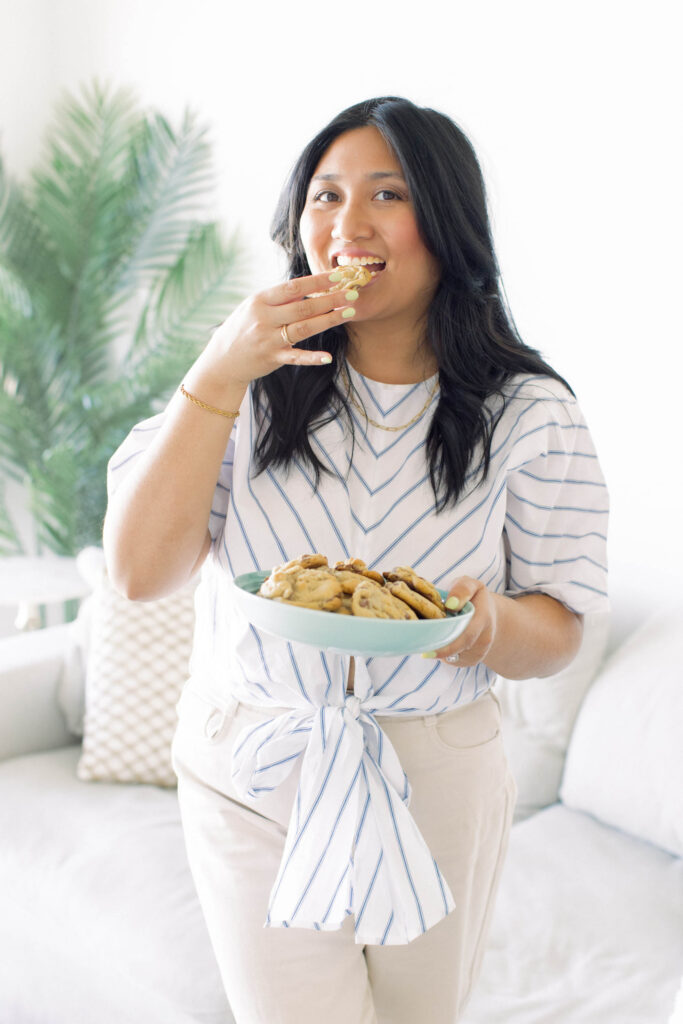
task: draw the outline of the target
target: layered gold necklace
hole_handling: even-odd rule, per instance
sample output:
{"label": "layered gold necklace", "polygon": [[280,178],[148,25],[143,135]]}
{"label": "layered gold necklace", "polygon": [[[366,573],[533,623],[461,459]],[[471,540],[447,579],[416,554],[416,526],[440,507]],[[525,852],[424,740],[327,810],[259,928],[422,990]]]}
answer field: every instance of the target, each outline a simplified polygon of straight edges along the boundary
{"label": "layered gold necklace", "polygon": [[370,418],[361,404],[355,398],[351,381],[347,371],[345,363],[342,363],[340,369],[343,382],[347,392],[347,397],[353,406],[366,420],[368,424],[388,432],[396,432],[407,429],[421,418],[428,408],[437,392],[439,387],[438,375],[433,388],[429,393],[426,402],[417,414],[405,424],[398,426],[386,426]]}

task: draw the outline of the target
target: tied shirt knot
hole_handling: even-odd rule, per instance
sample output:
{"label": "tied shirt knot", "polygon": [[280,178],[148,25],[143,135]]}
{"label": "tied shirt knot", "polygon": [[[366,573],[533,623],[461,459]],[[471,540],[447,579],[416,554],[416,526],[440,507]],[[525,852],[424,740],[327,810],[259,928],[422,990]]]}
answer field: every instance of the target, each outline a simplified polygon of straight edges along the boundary
{"label": "tied shirt knot", "polygon": [[455,906],[452,895],[408,808],[411,788],[393,745],[379,725],[372,707],[372,694],[363,699],[349,692],[341,705],[327,704],[293,709],[246,728],[238,735],[233,752],[233,783],[239,796],[257,801],[260,794],[275,790],[300,761],[301,771],[280,866],[270,897],[266,927],[300,927],[331,930],[340,928],[349,914],[355,917],[355,942],[365,944],[406,944],[447,915]]}
{"label": "tied shirt knot", "polygon": [[345,697],[345,707],[351,714],[356,721],[360,718],[361,710],[361,701],[355,694],[351,693]]}

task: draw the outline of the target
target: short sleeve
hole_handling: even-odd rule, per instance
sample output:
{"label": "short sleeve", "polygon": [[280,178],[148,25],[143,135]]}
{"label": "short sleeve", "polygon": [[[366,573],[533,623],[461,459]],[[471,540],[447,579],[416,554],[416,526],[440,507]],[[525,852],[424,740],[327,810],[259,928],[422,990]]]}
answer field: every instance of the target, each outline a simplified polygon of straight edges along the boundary
{"label": "short sleeve", "polygon": [[507,495],[504,533],[507,558],[507,594],[512,595],[534,591],[547,593],[578,613],[608,611],[607,580],[607,525],[609,506],[607,489],[592,439],[576,399],[561,385],[549,379],[523,401],[516,401],[516,419],[507,466]]}
{"label": "short sleeve", "polygon": [[[148,449],[160,432],[164,419],[164,412],[137,423],[109,460],[107,476],[107,488],[110,501],[121,483],[136,464],[141,455]],[[235,440],[235,427],[232,432],[222,462],[215,489],[208,525],[209,531],[214,542],[222,533],[225,525],[231,487]]]}

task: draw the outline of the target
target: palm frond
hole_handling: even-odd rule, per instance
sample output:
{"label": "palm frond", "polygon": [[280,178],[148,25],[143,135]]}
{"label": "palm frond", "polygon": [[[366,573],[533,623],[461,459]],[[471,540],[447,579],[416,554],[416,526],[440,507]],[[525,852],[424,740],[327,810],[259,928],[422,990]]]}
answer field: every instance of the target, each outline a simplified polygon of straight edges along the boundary
{"label": "palm frond", "polygon": [[198,226],[188,240],[184,252],[162,281],[147,324],[147,342],[155,347],[164,344],[166,348],[186,346],[191,339],[201,338],[205,340],[210,329],[225,318],[226,310],[233,307],[237,296],[236,279],[236,246],[233,240],[225,245],[216,224]]}
{"label": "palm frond", "polygon": [[95,83],[91,88],[83,90],[83,101],[66,95],[57,109],[54,124],[48,136],[43,164],[33,172],[32,205],[48,236],[50,246],[56,254],[65,275],[75,290],[85,273],[95,285],[106,270],[116,267],[126,240],[120,235],[123,226],[120,189],[126,178],[130,156],[130,144],[139,116],[133,95],[128,89],[111,92]]}
{"label": "palm frond", "polygon": [[173,133],[166,119],[158,114],[139,123],[132,148],[130,172],[134,179],[135,187],[129,209],[131,219],[138,229],[128,258],[123,266],[119,287],[125,290],[131,282],[146,279],[172,267],[183,251],[191,224],[204,213],[207,189],[213,186],[209,147],[206,141],[206,129],[200,126],[192,115],[187,114],[177,135]]}
{"label": "palm frond", "polygon": [[0,306],[7,306],[11,312],[23,317],[29,317],[33,311],[31,296],[29,291],[16,273],[8,266],[0,263]]}
{"label": "palm frond", "polygon": [[68,445],[58,443],[45,450],[40,459],[29,467],[31,483],[30,492],[32,511],[38,527],[37,536],[39,545],[60,554],[66,555],[74,553],[78,545],[75,528],[76,517],[75,500],[77,494],[80,471],[76,454]]}
{"label": "palm frond", "polygon": [[[212,163],[206,132],[193,114],[186,114],[177,134],[159,113],[140,110],[132,93],[94,83],[75,98],[68,96],[59,103],[41,162],[23,189],[8,180],[0,161],[0,472],[19,480],[30,478],[30,500],[40,544],[63,555],[100,540],[106,501],[106,463],[133,423],[159,410],[208,339],[209,331],[229,313],[244,292],[237,240],[224,241],[218,226],[205,219]],[[4,499],[0,492],[0,546],[15,543]]]}
{"label": "palm frond", "polygon": [[49,307],[55,308],[65,304],[67,291],[66,282],[49,246],[49,237],[24,192],[17,184],[7,179],[0,159],[0,259],[9,272],[14,273],[22,282],[35,301],[39,299]]}

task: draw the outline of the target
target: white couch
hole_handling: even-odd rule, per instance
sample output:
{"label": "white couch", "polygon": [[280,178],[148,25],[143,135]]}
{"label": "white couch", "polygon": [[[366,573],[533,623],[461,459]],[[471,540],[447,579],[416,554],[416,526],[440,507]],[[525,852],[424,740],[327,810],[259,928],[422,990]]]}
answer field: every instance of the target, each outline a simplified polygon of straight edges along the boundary
{"label": "white couch", "polygon": [[[642,603],[655,592],[625,572],[613,583],[613,614],[606,661],[602,656],[604,630],[599,620],[591,624],[582,654],[571,670],[545,681],[498,682],[511,763],[519,781],[520,799],[482,974],[462,1024],[674,1024],[673,1009],[683,970],[683,608],[675,580],[664,580],[652,620],[639,631]],[[85,684],[75,652],[74,626],[60,626],[0,641],[0,1023],[5,1024],[224,1024],[232,1022],[187,866],[175,791],[161,786],[82,781],[75,772],[81,756],[73,693]],[[682,995],[675,1024],[683,1017]]]}

